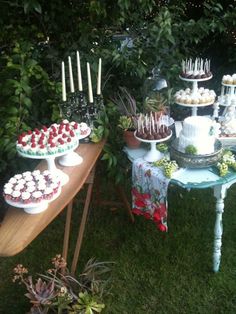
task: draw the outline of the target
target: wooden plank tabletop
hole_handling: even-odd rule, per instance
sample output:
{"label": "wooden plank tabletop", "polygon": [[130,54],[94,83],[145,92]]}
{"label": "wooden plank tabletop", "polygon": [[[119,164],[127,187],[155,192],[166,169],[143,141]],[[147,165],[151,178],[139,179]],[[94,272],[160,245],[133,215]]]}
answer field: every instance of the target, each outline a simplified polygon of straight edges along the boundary
{"label": "wooden plank tabletop", "polygon": [[[32,240],[36,238],[65,207],[69,202],[78,192],[82,187],[96,162],[103,148],[105,141],[96,144],[92,143],[86,144],[80,144],[76,151],[83,157],[83,161],[79,166],[63,167],[57,164],[57,167],[65,172],[69,177],[69,182],[62,187],[62,191],[60,195],[57,199],[50,203],[46,211],[34,215],[25,213],[23,209],[9,207],[0,228],[0,256],[13,256],[20,252],[32,242]],[[41,170],[46,169],[47,165],[45,161],[42,161],[37,168]]]}

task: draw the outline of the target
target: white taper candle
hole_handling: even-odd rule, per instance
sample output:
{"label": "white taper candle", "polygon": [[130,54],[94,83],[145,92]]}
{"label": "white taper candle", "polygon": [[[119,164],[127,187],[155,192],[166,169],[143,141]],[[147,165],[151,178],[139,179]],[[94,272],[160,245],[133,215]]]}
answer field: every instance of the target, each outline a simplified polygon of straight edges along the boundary
{"label": "white taper candle", "polygon": [[99,60],[98,70],[97,83],[97,95],[100,95],[101,93],[101,71],[102,61],[100,57]]}
{"label": "white taper candle", "polygon": [[77,67],[78,83],[78,87],[79,91],[83,91],[82,80],[81,69],[80,60],[80,56],[78,50],[77,53]]}
{"label": "white taper candle", "polygon": [[69,67],[69,72],[70,86],[70,90],[73,94],[74,90],[74,86],[73,75],[72,69],[71,58],[69,55],[68,59]]}
{"label": "white taper candle", "polygon": [[92,85],[91,76],[90,69],[90,65],[87,61],[87,72],[88,82],[88,86],[89,102],[92,103],[93,103],[93,96]]}
{"label": "white taper candle", "polygon": [[66,101],[66,90],[65,75],[65,66],[63,61],[62,63],[62,100],[65,101]]}

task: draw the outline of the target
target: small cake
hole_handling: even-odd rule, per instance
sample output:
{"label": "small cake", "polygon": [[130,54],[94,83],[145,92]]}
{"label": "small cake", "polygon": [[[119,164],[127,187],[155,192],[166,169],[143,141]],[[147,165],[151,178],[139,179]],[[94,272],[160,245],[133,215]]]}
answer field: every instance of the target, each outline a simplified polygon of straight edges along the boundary
{"label": "small cake", "polygon": [[197,155],[201,155],[210,154],[214,152],[214,148],[216,137],[213,122],[212,120],[206,117],[200,116],[192,116],[185,119],[183,123],[183,127],[179,135],[178,150],[184,153],[187,152],[189,146],[194,147]]}

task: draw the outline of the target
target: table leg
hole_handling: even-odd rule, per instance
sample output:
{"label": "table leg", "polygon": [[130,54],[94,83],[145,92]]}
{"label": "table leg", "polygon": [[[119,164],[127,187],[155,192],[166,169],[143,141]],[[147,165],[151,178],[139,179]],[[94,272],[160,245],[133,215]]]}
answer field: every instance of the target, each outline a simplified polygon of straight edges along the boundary
{"label": "table leg", "polygon": [[63,250],[62,255],[65,260],[67,260],[68,250],[69,239],[70,231],[70,227],[72,214],[73,202],[73,198],[68,205],[67,208],[66,222],[65,227],[64,237],[63,246]]}
{"label": "table leg", "polygon": [[75,274],[75,272],[78,260],[81,247],[82,243],[85,226],[87,218],[88,211],[91,199],[93,186],[95,170],[95,167],[94,167],[90,174],[90,176],[86,183],[88,183],[88,185],[85,203],[84,207],[81,221],[79,231],[75,248],[74,255],[71,268],[71,273],[74,274]]}
{"label": "table leg", "polygon": [[219,271],[221,255],[222,240],[223,228],[222,219],[222,215],[224,211],[224,200],[226,196],[227,191],[230,186],[236,182],[234,181],[232,182],[221,185],[215,186],[214,189],[214,195],[216,198],[216,216],[214,232],[214,240],[213,261],[213,269],[214,273]]}

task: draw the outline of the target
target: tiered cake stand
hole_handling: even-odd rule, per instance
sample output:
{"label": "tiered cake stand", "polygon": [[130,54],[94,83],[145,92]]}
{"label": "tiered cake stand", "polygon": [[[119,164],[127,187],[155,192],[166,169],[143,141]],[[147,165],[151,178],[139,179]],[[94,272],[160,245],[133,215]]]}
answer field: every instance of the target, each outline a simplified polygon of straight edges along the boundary
{"label": "tiered cake stand", "polygon": [[10,200],[6,199],[5,200],[9,205],[18,208],[23,208],[26,213],[31,214],[37,214],[42,212],[46,210],[48,206],[48,202],[49,203],[53,201],[60,195],[61,191],[61,186],[58,190],[58,192],[54,195],[52,199],[48,200],[42,200],[41,202],[37,203],[29,203],[25,204],[21,202],[14,202]]}
{"label": "tiered cake stand", "polygon": [[[227,111],[227,107],[231,105],[231,102],[234,98],[236,101],[236,85],[230,84],[226,84],[222,82],[222,87],[220,99],[220,105],[225,107],[224,111],[223,112],[222,116],[226,116],[225,115]],[[225,87],[227,89],[227,93],[225,95],[224,92]]]}
{"label": "tiered cake stand", "polygon": [[[81,164],[83,162],[83,158],[77,153],[73,151],[72,151],[65,154],[58,159],[59,164],[63,166],[75,166]],[[78,141],[79,140],[83,139],[89,136],[91,132],[91,130],[89,127],[88,130],[86,133],[87,134],[81,135],[78,137]]]}
{"label": "tiered cake stand", "polygon": [[[192,92],[191,94],[192,96],[197,95],[198,87],[198,82],[201,82],[209,80],[213,77],[211,76],[206,78],[198,79],[191,79],[185,78],[181,76],[179,76],[180,79],[187,82],[191,82],[192,84]],[[188,107],[192,109],[192,116],[196,116],[197,115],[197,111],[198,107],[203,107],[208,106],[213,104],[213,102],[206,103],[200,104],[189,104],[177,102],[175,103],[177,104],[184,107]]]}
{"label": "tiered cake stand", "polygon": [[134,136],[140,141],[146,143],[150,143],[151,145],[151,149],[143,156],[144,160],[148,161],[149,162],[154,162],[161,159],[163,156],[163,155],[158,149],[157,151],[156,144],[159,143],[164,142],[171,138],[172,134],[172,131],[170,135],[164,138],[157,140],[147,140],[140,138],[136,136],[136,132],[135,130]]}
{"label": "tiered cake stand", "polygon": [[74,150],[78,145],[78,141],[77,144],[72,148],[66,151],[54,154],[42,155],[32,155],[24,153],[18,150],[18,152],[22,157],[34,159],[45,159],[47,163],[48,167],[48,170],[56,174],[61,183],[62,186],[66,184],[69,180],[69,176],[66,174],[61,170],[56,167],[55,160],[56,157],[61,157],[61,156],[69,154],[74,151]]}

